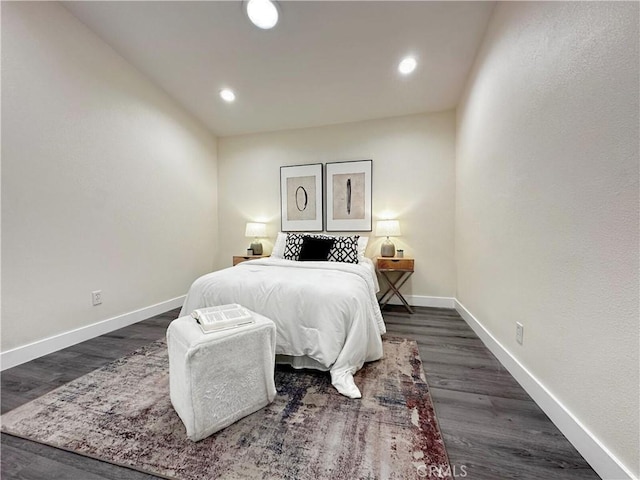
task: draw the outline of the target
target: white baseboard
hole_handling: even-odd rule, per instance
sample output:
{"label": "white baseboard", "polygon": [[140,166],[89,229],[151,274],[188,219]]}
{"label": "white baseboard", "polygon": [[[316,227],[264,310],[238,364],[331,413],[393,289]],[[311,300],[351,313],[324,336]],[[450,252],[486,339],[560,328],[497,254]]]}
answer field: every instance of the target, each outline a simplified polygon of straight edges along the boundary
{"label": "white baseboard", "polygon": [[3,352],[0,355],[0,370],[5,370],[37,358],[62,349],[146,319],[183,305],[186,294],[166,301],[82,327]]}
{"label": "white baseboard", "polygon": [[583,424],[530,372],[456,299],[455,308],[483,342],[547,415],[586,460],[601,478],[605,480],[638,480]]}
{"label": "white baseboard", "polygon": [[[414,306],[426,307],[443,308],[455,308],[455,298],[451,297],[437,297],[433,296],[411,295],[406,295],[405,298],[409,305]],[[391,305],[401,305],[402,303],[394,296],[388,303]]]}

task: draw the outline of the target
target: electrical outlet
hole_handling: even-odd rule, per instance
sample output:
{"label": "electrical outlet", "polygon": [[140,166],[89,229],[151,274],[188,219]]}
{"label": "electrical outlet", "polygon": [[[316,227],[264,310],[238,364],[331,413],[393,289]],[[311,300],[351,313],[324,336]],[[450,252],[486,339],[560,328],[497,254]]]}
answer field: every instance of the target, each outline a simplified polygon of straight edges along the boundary
{"label": "electrical outlet", "polygon": [[91,295],[92,295],[92,299],[93,307],[102,303],[102,291],[100,290],[96,290],[98,291],[93,291]]}
{"label": "electrical outlet", "polygon": [[523,345],[523,333],[524,328],[522,324],[518,322],[516,322],[516,340],[518,344]]}

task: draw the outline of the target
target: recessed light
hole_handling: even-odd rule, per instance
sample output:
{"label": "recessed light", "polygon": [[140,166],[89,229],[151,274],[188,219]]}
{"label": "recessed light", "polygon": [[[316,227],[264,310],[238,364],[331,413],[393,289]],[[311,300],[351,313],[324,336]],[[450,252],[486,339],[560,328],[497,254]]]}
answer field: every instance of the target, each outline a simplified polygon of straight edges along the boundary
{"label": "recessed light", "polygon": [[270,0],[248,0],[246,3],[246,13],[253,24],[262,29],[271,29],[277,24],[279,15],[278,10],[274,3]]}
{"label": "recessed light", "polygon": [[404,75],[406,75],[412,73],[415,69],[417,65],[417,61],[412,57],[405,57],[400,63],[398,67],[399,72]]}
{"label": "recessed light", "polygon": [[220,91],[220,97],[227,102],[233,102],[236,98],[234,93],[232,90],[225,88]]}

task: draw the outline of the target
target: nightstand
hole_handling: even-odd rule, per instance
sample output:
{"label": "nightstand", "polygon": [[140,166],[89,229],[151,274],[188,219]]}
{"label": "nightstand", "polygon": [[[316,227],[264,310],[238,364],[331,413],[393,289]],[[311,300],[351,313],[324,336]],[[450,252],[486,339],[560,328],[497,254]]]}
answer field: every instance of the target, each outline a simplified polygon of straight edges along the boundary
{"label": "nightstand", "polygon": [[408,258],[384,257],[376,257],[376,269],[386,281],[388,285],[387,289],[383,293],[379,300],[380,308],[383,308],[390,301],[393,296],[397,296],[409,313],[413,313],[413,310],[399,290],[414,272],[414,259]]}
{"label": "nightstand", "polygon": [[250,256],[233,256],[233,266],[237,266],[236,265],[245,261],[257,259],[262,258],[266,258],[270,256],[268,255],[252,255]]}

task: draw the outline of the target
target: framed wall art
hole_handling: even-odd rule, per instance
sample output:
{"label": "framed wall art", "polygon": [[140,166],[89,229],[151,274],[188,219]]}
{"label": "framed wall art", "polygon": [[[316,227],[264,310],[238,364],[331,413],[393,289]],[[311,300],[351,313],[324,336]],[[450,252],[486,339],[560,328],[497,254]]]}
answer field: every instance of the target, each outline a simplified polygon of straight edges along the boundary
{"label": "framed wall art", "polygon": [[284,166],[280,167],[281,217],[281,231],[301,231],[310,232],[323,230],[323,179],[322,164],[310,164],[308,165]]}
{"label": "framed wall art", "polygon": [[326,163],[326,190],[327,212],[326,231],[372,231],[372,160]]}

